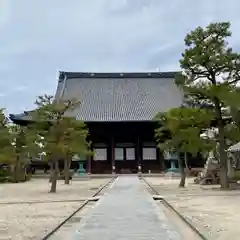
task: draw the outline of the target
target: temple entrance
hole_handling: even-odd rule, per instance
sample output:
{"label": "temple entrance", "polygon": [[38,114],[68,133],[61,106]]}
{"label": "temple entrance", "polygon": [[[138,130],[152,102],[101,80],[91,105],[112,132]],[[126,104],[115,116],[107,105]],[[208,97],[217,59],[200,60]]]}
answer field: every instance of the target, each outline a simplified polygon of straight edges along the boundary
{"label": "temple entrance", "polygon": [[116,144],[115,151],[115,161],[116,173],[129,174],[134,173],[138,172],[137,171],[136,150],[134,145],[132,144]]}

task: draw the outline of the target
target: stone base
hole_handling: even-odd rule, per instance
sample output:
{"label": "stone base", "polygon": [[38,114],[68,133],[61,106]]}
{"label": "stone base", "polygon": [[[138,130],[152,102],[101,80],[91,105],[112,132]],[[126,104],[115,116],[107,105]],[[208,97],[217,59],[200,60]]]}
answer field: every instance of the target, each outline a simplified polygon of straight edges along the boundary
{"label": "stone base", "polygon": [[167,169],[167,172],[171,172],[178,173],[179,171],[179,169],[177,168],[171,168]]}
{"label": "stone base", "polygon": [[240,189],[240,184],[235,180],[229,180],[229,188],[233,190],[236,189]]}
{"label": "stone base", "polygon": [[205,178],[200,178],[199,184],[202,185],[215,185],[220,183],[220,179],[218,178],[214,179],[210,177],[203,177]]}
{"label": "stone base", "polygon": [[167,172],[164,177],[167,178],[176,178],[180,177],[180,173],[172,172]]}

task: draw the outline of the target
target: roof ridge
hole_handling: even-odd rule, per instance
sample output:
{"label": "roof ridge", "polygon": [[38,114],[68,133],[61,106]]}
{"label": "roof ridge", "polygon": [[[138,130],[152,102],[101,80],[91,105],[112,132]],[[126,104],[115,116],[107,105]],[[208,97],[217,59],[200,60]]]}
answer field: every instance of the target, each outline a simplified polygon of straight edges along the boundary
{"label": "roof ridge", "polygon": [[159,72],[134,72],[70,72],[60,71],[59,74],[59,80],[61,80],[65,78],[67,79],[76,78],[173,78],[179,73],[181,73],[179,71]]}

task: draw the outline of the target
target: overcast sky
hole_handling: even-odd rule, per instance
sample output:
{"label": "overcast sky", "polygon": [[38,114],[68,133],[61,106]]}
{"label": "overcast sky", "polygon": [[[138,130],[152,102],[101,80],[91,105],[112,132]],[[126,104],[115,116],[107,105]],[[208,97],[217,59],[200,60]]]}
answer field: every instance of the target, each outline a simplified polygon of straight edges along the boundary
{"label": "overcast sky", "polygon": [[233,35],[231,43],[235,49],[240,51],[240,4],[239,0],[99,0],[0,0],[0,107],[6,107],[10,113],[18,113],[32,108],[36,96],[45,93],[54,94],[57,83],[58,70],[69,71],[154,71],[158,68],[162,71],[179,70],[178,61],[184,49],[183,39],[187,32],[200,25],[204,26],[213,21],[231,21]]}

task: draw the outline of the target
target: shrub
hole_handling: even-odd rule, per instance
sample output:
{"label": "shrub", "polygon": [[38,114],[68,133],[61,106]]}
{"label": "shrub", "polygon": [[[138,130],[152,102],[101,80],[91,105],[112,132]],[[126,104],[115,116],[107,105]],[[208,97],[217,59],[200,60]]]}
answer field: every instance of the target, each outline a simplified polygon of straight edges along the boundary
{"label": "shrub", "polygon": [[8,181],[10,176],[9,177],[9,172],[8,167],[4,166],[1,166],[0,169],[0,182],[7,182]]}

